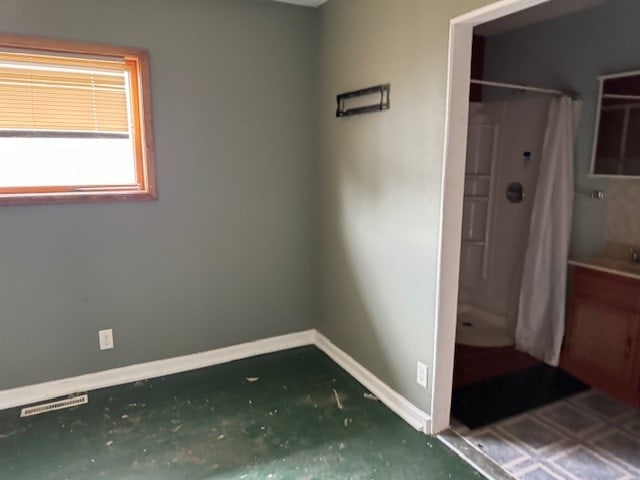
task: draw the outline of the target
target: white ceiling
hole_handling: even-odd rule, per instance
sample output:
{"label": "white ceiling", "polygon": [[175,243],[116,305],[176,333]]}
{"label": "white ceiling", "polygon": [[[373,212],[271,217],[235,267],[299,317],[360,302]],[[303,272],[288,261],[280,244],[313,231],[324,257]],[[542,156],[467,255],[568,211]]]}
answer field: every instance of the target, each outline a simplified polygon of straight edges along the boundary
{"label": "white ceiling", "polygon": [[279,2],[294,4],[304,6],[313,7],[317,7],[322,4],[326,2],[328,0],[273,0],[276,1],[281,1]]}
{"label": "white ceiling", "polygon": [[[475,28],[475,33],[485,36],[491,36],[496,35],[532,24],[595,7],[601,5],[606,0],[552,0],[531,8],[530,8],[497,20],[480,25]],[[273,0],[275,1],[309,7],[318,7],[328,0]]]}
{"label": "white ceiling", "polygon": [[474,31],[479,35],[488,36],[496,35],[532,24],[595,7],[604,3],[604,0],[552,0],[542,4],[496,20],[477,26]]}

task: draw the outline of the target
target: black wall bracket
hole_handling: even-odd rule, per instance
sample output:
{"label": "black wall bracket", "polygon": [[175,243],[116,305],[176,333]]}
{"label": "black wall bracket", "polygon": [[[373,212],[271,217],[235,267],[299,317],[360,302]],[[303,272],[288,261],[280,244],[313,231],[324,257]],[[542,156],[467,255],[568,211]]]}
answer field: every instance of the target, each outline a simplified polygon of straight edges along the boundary
{"label": "black wall bracket", "polygon": [[[387,110],[390,108],[390,84],[382,84],[354,91],[344,93],[337,95],[337,104],[336,117],[342,117]],[[345,102],[346,100],[375,94],[380,94],[380,99],[379,103],[370,105],[353,107],[354,108],[345,108]]]}

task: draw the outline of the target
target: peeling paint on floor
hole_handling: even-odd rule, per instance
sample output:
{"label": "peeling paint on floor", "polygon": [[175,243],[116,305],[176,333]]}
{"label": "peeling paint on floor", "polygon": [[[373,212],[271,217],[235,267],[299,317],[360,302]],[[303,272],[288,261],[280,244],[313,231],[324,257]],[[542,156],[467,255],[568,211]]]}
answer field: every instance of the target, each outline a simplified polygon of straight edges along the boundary
{"label": "peeling paint on floor", "polygon": [[338,409],[343,410],[344,408],[339,395],[338,393],[334,388],[333,391],[336,403]]}
{"label": "peeling paint on floor", "polygon": [[199,370],[91,392],[89,404],[25,419],[19,419],[19,408],[0,412],[0,478],[15,480],[82,480],[104,478],[146,480],[317,479],[401,479],[480,478],[478,474],[437,440],[418,433],[379,402],[369,399],[364,388],[314,347],[306,347]]}

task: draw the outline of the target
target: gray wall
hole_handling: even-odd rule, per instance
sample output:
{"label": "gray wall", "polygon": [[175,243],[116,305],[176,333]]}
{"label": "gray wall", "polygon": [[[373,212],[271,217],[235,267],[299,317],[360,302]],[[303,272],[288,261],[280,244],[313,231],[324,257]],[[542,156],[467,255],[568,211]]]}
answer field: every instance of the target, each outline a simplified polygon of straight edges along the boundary
{"label": "gray wall", "polygon": [[[450,18],[492,2],[484,0],[330,0],[320,10],[321,101],[318,107],[323,188],[323,313],[319,328],[324,334],[416,405],[429,413],[435,330],[436,268],[443,154],[449,22]],[[391,82],[391,109],[386,112],[341,119],[334,118],[335,94],[385,82]],[[429,391],[416,385],[416,360],[424,361],[429,367]]]}
{"label": "gray wall", "polygon": [[604,247],[607,203],[606,191],[609,181],[586,178],[590,163],[597,107],[598,75],[640,69],[640,31],[635,20],[640,18],[640,3],[636,0],[616,0],[606,2],[603,6],[490,38],[487,42],[485,73],[485,79],[575,90],[583,96],[584,103],[577,135],[575,172],[576,188],[580,190],[605,189],[605,201],[596,201],[580,195],[576,196],[571,250],[573,255],[595,254]]}
{"label": "gray wall", "polygon": [[[134,363],[187,354],[311,327],[317,314],[317,277],[313,257],[315,240],[314,125],[317,11],[261,0],[3,0],[0,4],[0,32],[145,47],[150,50],[159,199],[154,202],[0,207],[0,389],[60,378]],[[97,330],[114,328],[115,350],[98,352]]]}

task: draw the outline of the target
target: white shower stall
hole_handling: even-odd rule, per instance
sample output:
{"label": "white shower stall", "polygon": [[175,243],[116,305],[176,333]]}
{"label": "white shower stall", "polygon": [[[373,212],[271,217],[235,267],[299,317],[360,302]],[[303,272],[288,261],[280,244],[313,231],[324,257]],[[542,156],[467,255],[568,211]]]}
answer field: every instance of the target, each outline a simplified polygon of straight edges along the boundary
{"label": "white shower stall", "polygon": [[470,103],[465,181],[458,304],[457,343],[476,346],[493,347],[514,345],[520,288],[530,223],[550,100],[548,95],[505,90],[490,90],[482,103]]}

